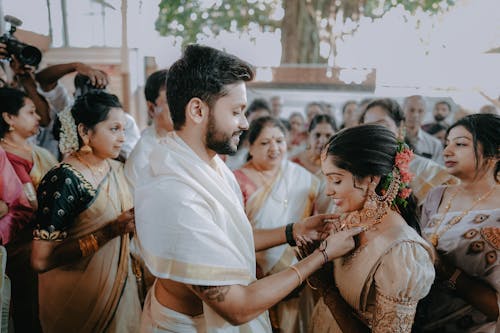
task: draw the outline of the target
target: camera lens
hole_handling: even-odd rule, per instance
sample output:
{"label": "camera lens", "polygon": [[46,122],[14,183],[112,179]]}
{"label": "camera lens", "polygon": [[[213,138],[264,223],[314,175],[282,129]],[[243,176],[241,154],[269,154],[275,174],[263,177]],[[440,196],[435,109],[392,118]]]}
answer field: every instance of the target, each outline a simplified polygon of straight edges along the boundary
{"label": "camera lens", "polygon": [[40,63],[42,56],[41,52],[35,47],[27,45],[27,46],[23,47],[19,55],[19,60],[24,64],[30,65],[35,67]]}

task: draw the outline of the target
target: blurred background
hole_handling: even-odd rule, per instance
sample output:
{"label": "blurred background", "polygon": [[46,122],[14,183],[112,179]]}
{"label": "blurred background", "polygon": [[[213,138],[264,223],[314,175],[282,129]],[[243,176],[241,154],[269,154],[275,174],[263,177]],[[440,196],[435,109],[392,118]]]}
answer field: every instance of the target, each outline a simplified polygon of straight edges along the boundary
{"label": "blurred background", "polygon": [[[167,67],[178,58],[184,45],[196,42],[220,48],[237,55],[257,67],[257,80],[249,86],[249,98],[281,96],[284,117],[296,111],[302,112],[309,101],[320,101],[329,105],[336,116],[340,116],[342,104],[348,100],[361,100],[368,97],[393,97],[401,101],[404,96],[420,94],[431,100],[444,98],[450,100],[454,109],[461,108],[474,112],[489,102],[481,93],[496,99],[500,96],[500,0],[278,0],[69,0],[0,0],[0,18],[10,14],[23,21],[15,35],[22,41],[39,47],[43,52],[41,67],[65,62],[80,61],[107,71],[111,79],[110,90],[121,98],[126,108],[136,119],[140,127],[146,126],[147,116],[142,90],[146,76],[158,68]],[[71,91],[72,76],[63,78]],[[8,28],[7,22],[0,22],[4,33]]]}

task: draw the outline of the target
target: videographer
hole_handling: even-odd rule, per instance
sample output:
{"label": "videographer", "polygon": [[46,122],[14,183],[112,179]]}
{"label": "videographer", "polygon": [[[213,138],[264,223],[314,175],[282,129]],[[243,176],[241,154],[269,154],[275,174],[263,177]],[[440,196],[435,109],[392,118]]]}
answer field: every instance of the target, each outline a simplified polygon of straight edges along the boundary
{"label": "videographer", "polygon": [[9,86],[23,90],[33,102],[35,105],[37,114],[41,117],[40,122],[40,126],[48,126],[50,122],[50,110],[49,105],[43,96],[38,93],[34,74],[35,68],[32,66],[21,63],[14,54],[9,54],[6,45],[0,42],[0,59],[6,59],[10,58],[10,68],[13,73],[9,77],[8,69],[2,66],[2,69],[5,74],[6,79],[4,79],[7,86]]}

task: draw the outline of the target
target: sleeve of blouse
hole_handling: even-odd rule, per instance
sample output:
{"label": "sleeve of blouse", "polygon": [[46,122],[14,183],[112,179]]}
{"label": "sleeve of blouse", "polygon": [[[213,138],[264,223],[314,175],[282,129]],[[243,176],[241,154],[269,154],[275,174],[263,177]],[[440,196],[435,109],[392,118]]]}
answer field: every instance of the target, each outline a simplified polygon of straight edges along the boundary
{"label": "sleeve of blouse", "polygon": [[73,223],[76,216],[82,211],[89,200],[88,194],[83,183],[67,168],[61,166],[55,168],[48,172],[42,181],[38,189],[38,210],[36,216],[37,225],[34,234],[34,239],[51,240],[64,240],[67,236],[67,230]]}
{"label": "sleeve of blouse", "polygon": [[428,253],[421,245],[411,242],[404,242],[395,246],[383,257],[382,261],[375,274],[376,298],[375,311],[372,324],[372,332],[377,333],[410,333],[412,326],[418,301],[427,295],[434,280],[435,274],[431,258]]}
{"label": "sleeve of blouse", "polygon": [[431,216],[438,210],[440,203],[445,187],[439,186],[429,191],[425,199],[424,203],[422,207],[422,212],[420,221],[420,225],[422,229],[427,225],[429,221]]}

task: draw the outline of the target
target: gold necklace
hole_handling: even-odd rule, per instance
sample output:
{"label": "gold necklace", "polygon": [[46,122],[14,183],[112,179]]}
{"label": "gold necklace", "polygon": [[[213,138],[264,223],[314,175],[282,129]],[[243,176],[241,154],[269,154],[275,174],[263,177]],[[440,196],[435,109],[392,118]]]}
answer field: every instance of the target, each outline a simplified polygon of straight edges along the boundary
{"label": "gold necklace", "polygon": [[437,247],[439,240],[441,236],[455,225],[460,222],[463,218],[465,216],[481,201],[487,198],[496,188],[494,185],[490,190],[475,200],[471,206],[467,209],[463,211],[458,215],[450,219],[450,220],[443,229],[439,233],[438,230],[439,226],[441,225],[450,209],[452,203],[455,198],[462,190],[458,189],[450,198],[446,205],[443,213],[441,218],[437,221],[435,226],[434,231],[430,236],[430,240],[433,246]]}
{"label": "gold necklace", "polygon": [[3,143],[22,152],[28,153],[30,156],[32,153],[32,147],[30,146],[22,146],[18,144],[9,141],[4,138],[2,138],[1,141]]}
{"label": "gold necklace", "polygon": [[[365,231],[374,229],[377,224],[381,223],[383,218],[387,215],[387,210],[380,216],[367,223],[362,223],[361,220],[364,215],[363,212],[363,208],[362,210],[343,214],[344,223],[340,226],[340,230],[346,230],[356,227],[361,227]],[[357,255],[366,247],[368,243],[362,244],[350,253],[342,257],[342,266],[347,268],[351,266],[352,262]],[[366,215],[364,219],[367,219]]]}
{"label": "gold necklace", "polygon": [[[88,168],[92,175],[97,186],[99,183],[99,179],[105,175],[106,171],[106,163],[102,166],[98,166],[100,167],[90,165],[88,162],[81,158],[79,154],[74,154],[74,155],[78,160],[83,165]],[[100,175],[96,175],[97,172]]]}
{"label": "gold necklace", "polygon": [[356,227],[361,227],[365,231],[373,229],[377,224],[381,223],[383,218],[387,215],[387,211],[383,212],[380,216],[367,223],[363,223],[360,221],[364,218],[365,219],[369,219],[365,215],[362,208],[361,210],[343,214],[340,219],[344,221],[340,226],[339,230],[343,230],[350,229]]}

